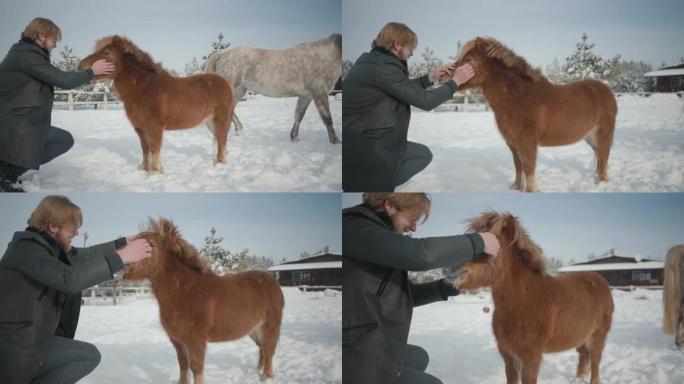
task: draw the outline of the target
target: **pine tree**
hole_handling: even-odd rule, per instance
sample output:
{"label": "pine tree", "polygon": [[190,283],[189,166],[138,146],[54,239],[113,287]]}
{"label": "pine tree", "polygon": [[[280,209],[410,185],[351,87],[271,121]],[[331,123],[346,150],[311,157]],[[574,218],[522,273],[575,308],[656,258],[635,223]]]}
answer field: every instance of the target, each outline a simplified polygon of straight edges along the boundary
{"label": "pine tree", "polygon": [[610,79],[614,68],[619,60],[619,55],[607,61],[593,51],[595,44],[588,42],[588,36],[584,32],[582,36],[582,41],[576,44],[576,51],[570,56],[566,58],[566,62],[562,69],[567,75],[569,81],[574,81],[586,79],[606,80]]}
{"label": "pine tree", "polygon": [[205,238],[203,248],[198,252],[201,256],[206,258],[212,270],[221,275],[231,269],[232,262],[230,252],[222,248],[219,244],[223,241],[223,237],[216,236],[217,231],[213,226],[210,231],[210,235]]}
{"label": "pine tree", "polygon": [[545,74],[550,81],[557,84],[564,84],[569,82],[569,77],[564,71],[559,62],[555,57],[553,62],[545,67]]}
{"label": "pine tree", "polygon": [[231,44],[223,41],[224,36],[221,32],[217,37],[217,41],[215,41],[211,44],[213,49],[206,55],[202,57],[202,61],[201,68],[203,72],[205,68],[208,58],[214,54],[222,52],[229,48]]}
{"label": "pine tree", "polygon": [[185,65],[184,72],[186,76],[191,76],[197,74],[199,74],[203,72],[202,68],[199,63],[196,57],[193,57],[191,62],[190,62]]}
{"label": "pine tree", "polygon": [[346,78],[346,76],[353,65],[353,62],[350,60],[343,60],[343,66],[342,79]]}
{"label": "pine tree", "polygon": [[80,61],[79,57],[73,54],[73,49],[68,46],[69,45],[65,45],[59,53],[57,58],[53,61],[53,65],[63,71],[74,71],[78,70],[78,65]]}
{"label": "pine tree", "polygon": [[613,91],[620,92],[644,92],[648,87],[649,83],[649,79],[643,76],[645,73],[651,71],[652,67],[648,64],[641,61],[640,62],[630,61],[623,61],[618,63],[615,69],[615,78],[610,82],[610,86]]}
{"label": "pine tree", "polygon": [[413,64],[409,66],[409,74],[411,78],[419,77],[424,75],[435,71],[439,68],[444,65],[443,61],[435,56],[434,50],[427,46],[421,55],[422,61]]}

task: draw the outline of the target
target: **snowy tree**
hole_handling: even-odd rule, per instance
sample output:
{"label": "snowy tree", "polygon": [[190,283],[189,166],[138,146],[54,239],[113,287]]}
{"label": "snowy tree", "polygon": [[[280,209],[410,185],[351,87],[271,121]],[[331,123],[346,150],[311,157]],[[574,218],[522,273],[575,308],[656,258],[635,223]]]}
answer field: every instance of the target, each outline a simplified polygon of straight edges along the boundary
{"label": "snowy tree", "polygon": [[641,61],[640,62],[630,61],[621,61],[616,66],[613,80],[609,84],[612,90],[618,92],[641,92],[647,90],[649,83],[649,79],[643,76],[645,73],[651,71],[652,67],[648,64]]}
{"label": "snowy tree", "polygon": [[79,57],[73,54],[73,49],[68,46],[69,45],[65,45],[59,53],[57,58],[53,60],[53,65],[63,71],[74,71],[78,70],[78,65],[80,61]]}
{"label": "snowy tree", "polygon": [[613,58],[608,60],[604,59],[593,51],[595,44],[588,42],[588,37],[585,32],[582,36],[582,41],[576,44],[576,50],[572,55],[566,58],[566,62],[562,69],[567,75],[569,81],[575,81],[585,79],[593,79],[605,81],[610,79],[614,69],[618,62],[620,56],[618,55]]}
{"label": "snowy tree", "polygon": [[223,33],[219,33],[217,40],[211,43],[212,48],[207,55],[202,56],[201,62],[196,59],[198,58],[193,57],[191,62],[190,62],[185,65],[184,72],[186,76],[191,76],[197,74],[204,73],[204,72],[208,58],[214,54],[222,52],[229,48],[231,44],[223,41],[224,37]]}
{"label": "snowy tree", "polygon": [[457,42],[457,46],[456,53],[454,56],[449,56],[449,63],[451,63],[456,62],[461,52],[462,47],[462,43],[459,39]]}
{"label": "snowy tree", "polygon": [[443,61],[435,56],[434,50],[427,46],[422,54],[421,52],[421,57],[422,61],[416,63],[412,63],[409,67],[409,76],[413,78],[422,76],[429,73],[433,72],[444,65]]}
{"label": "snowy tree", "polygon": [[209,236],[205,237],[203,246],[199,252],[200,256],[205,257],[213,271],[219,274],[222,274],[230,270],[233,262],[230,252],[221,247],[220,243],[223,241],[223,237],[216,236],[217,230],[212,226]]}
{"label": "snowy tree", "polygon": [[545,67],[545,71],[544,71],[547,78],[552,82],[558,84],[563,84],[569,82],[569,78],[556,58],[554,58],[553,62]]}
{"label": "snowy tree", "polygon": [[554,275],[556,275],[561,267],[563,267],[563,262],[559,259],[557,259],[553,257],[549,258],[546,258],[546,263],[548,267],[549,272]]}

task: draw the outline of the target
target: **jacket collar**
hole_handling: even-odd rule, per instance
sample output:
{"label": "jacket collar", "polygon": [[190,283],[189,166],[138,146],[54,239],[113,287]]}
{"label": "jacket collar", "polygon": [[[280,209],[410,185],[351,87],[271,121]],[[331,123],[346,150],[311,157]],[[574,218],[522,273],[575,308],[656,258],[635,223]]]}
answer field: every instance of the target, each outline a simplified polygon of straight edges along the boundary
{"label": "jacket collar", "polygon": [[408,70],[408,67],[407,62],[408,61],[399,59],[397,56],[390,51],[382,47],[374,47],[371,51],[371,52],[375,52],[392,57],[401,63],[406,70]]}
{"label": "jacket collar", "polygon": [[28,45],[37,48],[46,55],[49,56],[50,54],[48,50],[39,46],[35,41],[29,38],[22,36],[20,40],[19,39],[19,43],[23,43]]}
{"label": "jacket collar", "polygon": [[395,230],[391,221],[391,220],[387,214],[383,212],[377,212],[372,210],[371,207],[366,204],[361,204],[356,206],[344,209],[343,211],[343,215],[355,215],[362,216],[371,220],[391,230]]}

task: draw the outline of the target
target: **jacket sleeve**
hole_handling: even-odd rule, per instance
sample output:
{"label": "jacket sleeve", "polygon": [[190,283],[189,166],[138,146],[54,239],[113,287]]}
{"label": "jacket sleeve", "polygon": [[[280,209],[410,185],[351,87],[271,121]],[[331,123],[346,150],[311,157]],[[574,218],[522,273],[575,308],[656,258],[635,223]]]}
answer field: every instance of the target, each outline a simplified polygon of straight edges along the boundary
{"label": "jacket sleeve", "polygon": [[472,234],[440,237],[414,238],[397,233],[365,219],[357,217],[348,217],[343,220],[343,256],[396,269],[414,271],[421,271],[450,266],[469,260],[476,255],[484,251],[484,242],[479,234]]}
{"label": "jacket sleeve", "polygon": [[456,85],[453,81],[449,81],[443,85],[433,90],[428,90],[424,89],[421,78],[409,80],[401,69],[395,65],[391,64],[385,64],[375,72],[375,81],[377,86],[385,92],[395,98],[407,104],[412,105],[424,110],[431,110],[453,97],[453,94],[456,90]]}
{"label": "jacket sleeve", "polygon": [[113,275],[124,267],[123,261],[114,250],[121,248],[127,244],[126,238],[122,237],[114,241],[100,244],[85,248],[72,248],[72,254],[75,256],[70,259],[76,263],[89,262],[104,257],[108,264]]}
{"label": "jacket sleeve", "polygon": [[[65,264],[55,257],[51,256],[44,246],[29,240],[17,242],[15,251],[11,253],[14,260],[8,260],[11,267],[16,269],[44,285],[68,293],[76,293],[101,282],[112,279],[114,271],[110,268],[109,263],[106,259],[107,253],[103,250],[99,252],[99,257],[89,257],[70,265]],[[110,242],[110,247],[112,255],[114,252],[114,242]],[[119,260],[120,265],[124,266],[121,260],[115,255]]]}
{"label": "jacket sleeve", "polygon": [[428,75],[425,75],[409,80],[419,85],[420,87],[424,89],[429,87],[432,83],[430,82],[429,77]]}
{"label": "jacket sleeve", "polygon": [[51,64],[48,60],[36,53],[29,52],[20,58],[20,69],[25,73],[37,80],[63,89],[72,89],[89,83],[93,76],[92,69],[72,72],[62,71]]}
{"label": "jacket sleeve", "polygon": [[409,283],[409,289],[410,287],[414,307],[423,305],[438,301],[443,301],[448,299],[448,296],[443,293],[441,289],[442,280],[437,280],[432,282],[417,284]]}

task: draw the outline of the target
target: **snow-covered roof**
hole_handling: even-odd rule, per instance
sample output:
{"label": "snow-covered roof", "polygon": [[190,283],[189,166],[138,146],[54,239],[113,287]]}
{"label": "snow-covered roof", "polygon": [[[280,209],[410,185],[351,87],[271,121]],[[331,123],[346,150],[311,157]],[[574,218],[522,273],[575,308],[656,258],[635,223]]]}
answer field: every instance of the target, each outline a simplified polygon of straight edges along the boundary
{"label": "snow-covered roof", "polygon": [[563,267],[558,269],[558,272],[594,271],[619,270],[630,270],[653,269],[664,269],[664,263],[660,261],[647,261],[649,262],[629,263],[618,263],[574,265]]}
{"label": "snow-covered roof", "polygon": [[332,262],[303,263],[284,264],[273,266],[268,268],[268,271],[297,270],[322,269],[329,269],[342,268],[342,261],[334,261]]}
{"label": "snow-covered roof", "polygon": [[643,77],[654,77],[667,76],[684,75],[684,68],[677,68],[675,69],[665,69],[657,70],[645,73]]}

